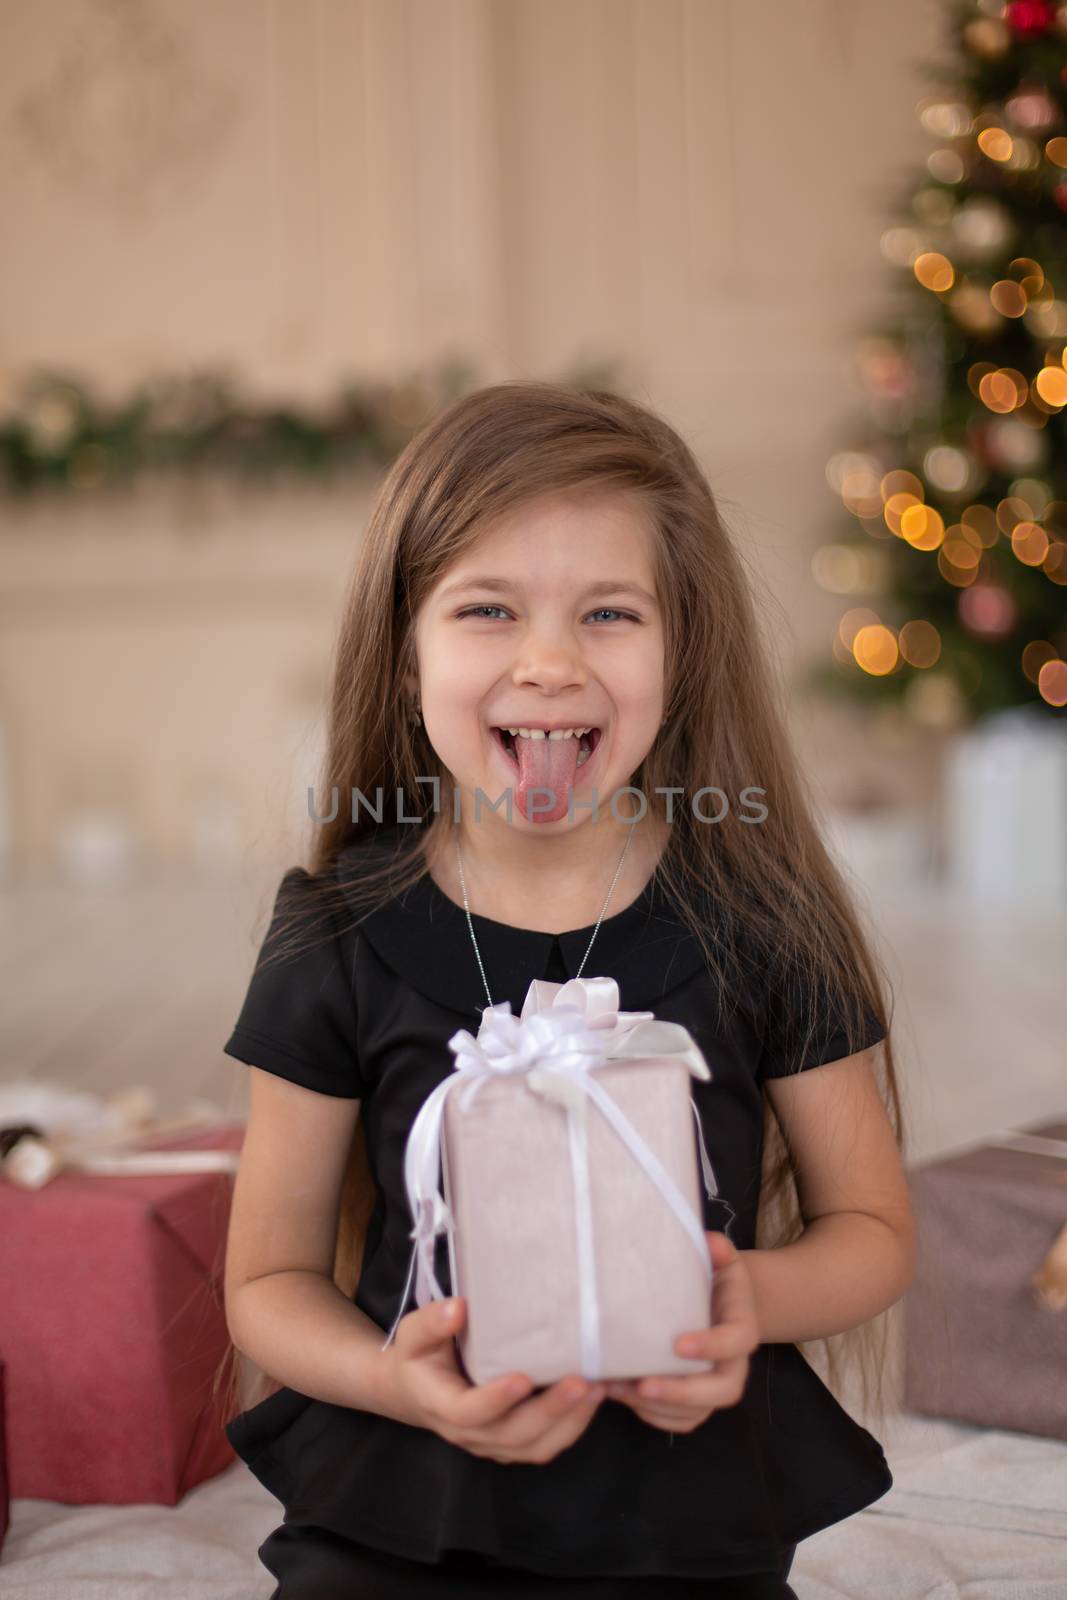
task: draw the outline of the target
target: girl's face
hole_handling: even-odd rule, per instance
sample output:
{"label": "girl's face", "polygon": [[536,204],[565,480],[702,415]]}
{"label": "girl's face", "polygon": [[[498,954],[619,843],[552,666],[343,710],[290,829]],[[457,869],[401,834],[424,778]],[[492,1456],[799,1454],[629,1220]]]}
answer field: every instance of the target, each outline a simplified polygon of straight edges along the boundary
{"label": "girl's face", "polygon": [[[440,579],[416,616],[415,637],[419,681],[408,680],[408,692],[420,699],[427,737],[462,793],[464,814],[472,817],[476,786],[493,802],[512,788],[512,823],[524,831],[536,827],[565,832],[592,819],[589,803],[595,787],[598,818],[610,816],[611,795],[627,784],[652,745],[663,719],[664,645],[662,617],[655,586],[652,534],[637,504],[621,496],[579,497],[552,495],[520,508],[495,524]],[[547,729],[594,729],[586,738],[548,741]],[[518,728],[547,730],[544,742],[500,732]],[[633,795],[616,802],[623,817],[636,805]],[[573,791],[574,816],[568,818],[568,801]],[[551,807],[545,788],[556,791]]]}

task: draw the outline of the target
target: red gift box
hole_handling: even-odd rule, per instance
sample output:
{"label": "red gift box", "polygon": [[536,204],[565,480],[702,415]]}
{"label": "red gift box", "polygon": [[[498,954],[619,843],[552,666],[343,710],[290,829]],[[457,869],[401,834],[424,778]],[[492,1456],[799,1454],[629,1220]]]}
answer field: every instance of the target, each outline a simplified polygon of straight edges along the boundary
{"label": "red gift box", "polygon": [[[8,1482],[12,1498],[41,1498],[69,1504],[178,1503],[189,1489],[223,1470],[235,1457],[223,1430],[225,1391],[213,1398],[214,1378],[228,1348],[222,1282],[233,1175],[225,1172],[142,1176],[63,1172],[36,1191],[0,1179],[0,1345],[6,1365]],[[227,1124],[155,1146],[168,1149],[241,1149],[245,1125]]]}
{"label": "red gift box", "polygon": [[10,1518],[10,1495],[7,1470],[5,1423],[5,1363],[0,1359],[0,1550],[3,1545],[8,1530]]}

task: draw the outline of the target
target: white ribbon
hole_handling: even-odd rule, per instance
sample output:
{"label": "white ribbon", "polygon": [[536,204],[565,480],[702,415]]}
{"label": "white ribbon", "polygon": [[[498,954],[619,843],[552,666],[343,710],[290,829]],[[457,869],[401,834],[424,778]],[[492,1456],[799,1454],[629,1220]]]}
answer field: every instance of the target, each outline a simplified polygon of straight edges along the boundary
{"label": "white ribbon", "polygon": [[[582,1371],[587,1378],[600,1376],[599,1308],[597,1301],[587,1134],[587,1107],[591,1100],[663,1196],[691,1240],[710,1283],[712,1270],[704,1228],[670,1175],[594,1075],[597,1068],[618,1060],[669,1057],[684,1063],[693,1076],[708,1080],[712,1075],[688,1028],[656,1019],[653,1012],[620,1012],[616,980],[605,977],[555,983],[536,979],[530,984],[519,1019],[512,1014],[509,1000],[484,1008],[477,1037],[461,1029],[447,1041],[454,1055],[453,1073],[430,1093],[414,1121],[405,1147],[404,1178],[412,1220],[413,1252],[399,1312],[381,1349],[389,1348],[407,1302],[414,1270],[417,1306],[445,1297],[433,1268],[437,1234],[453,1231],[454,1219],[439,1191],[444,1102],[461,1085],[460,1109],[466,1111],[484,1082],[496,1074],[525,1074],[528,1087],[565,1108],[576,1208]],[[699,1111],[690,1097],[698,1135],[702,1175],[708,1198],[716,1198],[717,1185],[704,1143]]]}

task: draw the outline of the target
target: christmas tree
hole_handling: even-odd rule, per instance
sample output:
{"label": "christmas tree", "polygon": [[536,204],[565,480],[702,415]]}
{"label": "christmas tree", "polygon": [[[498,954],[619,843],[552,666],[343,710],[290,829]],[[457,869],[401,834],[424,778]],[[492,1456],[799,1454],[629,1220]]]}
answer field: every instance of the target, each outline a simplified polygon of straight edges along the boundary
{"label": "christmas tree", "polygon": [[844,509],[842,535],[816,552],[812,566],[817,583],[846,602],[828,662],[815,671],[821,685],[876,700],[895,699],[919,725],[950,728],[1011,707],[1033,706],[1052,719],[1067,715],[1067,183],[1067,7],[1042,0],[959,0],[945,12],[952,60],[925,69],[932,88],[916,109],[932,144],[924,168],[907,178],[880,244],[896,290],[884,326],[858,344],[855,371],[865,401],[850,444],[830,458],[826,477]]}

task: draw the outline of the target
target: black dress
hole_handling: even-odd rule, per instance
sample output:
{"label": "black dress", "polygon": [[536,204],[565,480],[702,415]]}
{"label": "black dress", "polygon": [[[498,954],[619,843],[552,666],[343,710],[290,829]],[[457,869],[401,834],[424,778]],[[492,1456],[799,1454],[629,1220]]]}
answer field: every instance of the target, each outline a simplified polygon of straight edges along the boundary
{"label": "black dress", "polygon": [[[790,1546],[878,1500],[894,1481],[878,1441],[847,1414],[793,1344],[763,1344],[753,1353],[744,1397],[686,1435],[647,1426],[628,1406],[606,1399],[576,1443],[546,1464],[493,1462],[426,1431],[374,1413],[322,1402],[284,1388],[234,1419],[226,1430],[236,1452],[284,1506],[286,1530],[321,1529],[395,1562],[451,1564],[464,1551],[483,1561],[562,1578],[667,1576],[699,1578],[780,1571]],[[386,1333],[398,1313],[410,1263],[411,1227],[402,1172],[405,1138],[422,1101],[453,1067],[447,1040],[458,1028],[476,1029],[486,997],[464,913],[425,872],[412,889],[311,950],[255,970],[226,1053],[327,1095],[359,1098],[377,1196],[354,1302]],[[701,950],[653,880],[631,906],[603,920],[583,975],[615,977],[623,1010],[647,1010],[687,1026],[706,1057],[713,1078],[690,1082],[721,1199],[705,1200],[704,1227],[726,1232],[741,1250],[754,1247],[761,1159],[761,1080],[796,1068],[795,1019],[752,987],[723,1012]],[[525,930],[475,915],[473,920],[494,1003],[507,998],[517,1016],[531,979],[576,977],[594,927],[559,934]],[[828,1012],[803,1066],[814,1067],[852,1053],[838,1017]],[[309,875],[295,867],[281,880],[274,918],[305,894]],[[350,879],[368,845],[362,840],[342,854],[338,876]],[[446,1241],[440,1238],[435,1271],[446,1293],[452,1292]],[[885,1037],[872,1016],[860,1049]]]}

